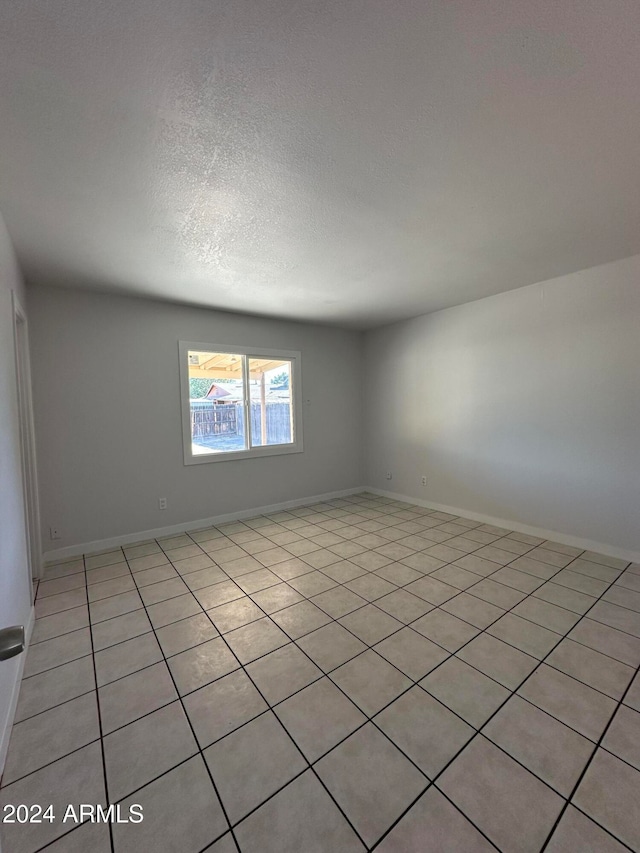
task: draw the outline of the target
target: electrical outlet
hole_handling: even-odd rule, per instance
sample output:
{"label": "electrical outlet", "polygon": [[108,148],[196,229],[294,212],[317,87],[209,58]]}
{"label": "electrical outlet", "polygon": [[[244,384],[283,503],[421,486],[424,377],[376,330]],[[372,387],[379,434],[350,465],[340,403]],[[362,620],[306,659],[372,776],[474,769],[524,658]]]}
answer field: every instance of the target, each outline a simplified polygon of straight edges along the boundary
{"label": "electrical outlet", "polygon": [[422,476],[421,481],[422,486],[427,486],[427,478],[426,476]]}
{"label": "electrical outlet", "polygon": [[387,480],[391,480],[392,478],[392,474],[391,472],[387,472],[385,476],[385,477]]}
{"label": "electrical outlet", "polygon": [[52,526],[49,530],[51,540],[57,540],[61,538],[61,534],[59,528]]}
{"label": "electrical outlet", "polygon": [[165,497],[162,497],[158,498],[158,506],[159,510],[166,510],[167,508],[167,498]]}

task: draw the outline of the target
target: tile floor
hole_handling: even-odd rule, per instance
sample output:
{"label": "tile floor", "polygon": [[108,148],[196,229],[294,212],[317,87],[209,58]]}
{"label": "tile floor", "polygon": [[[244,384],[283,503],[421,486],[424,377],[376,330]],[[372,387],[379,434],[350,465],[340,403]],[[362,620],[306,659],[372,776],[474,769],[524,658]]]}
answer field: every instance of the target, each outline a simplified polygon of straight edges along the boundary
{"label": "tile floor", "polygon": [[[55,822],[2,825],[4,853],[48,850],[54,853],[245,851],[461,851],[621,851],[640,847],[640,566],[407,504],[364,494],[74,559],[51,567],[37,589],[36,620],[0,795],[1,804],[54,804]],[[69,804],[120,804],[123,819],[132,803],[143,806],[143,823],[61,822]]]}

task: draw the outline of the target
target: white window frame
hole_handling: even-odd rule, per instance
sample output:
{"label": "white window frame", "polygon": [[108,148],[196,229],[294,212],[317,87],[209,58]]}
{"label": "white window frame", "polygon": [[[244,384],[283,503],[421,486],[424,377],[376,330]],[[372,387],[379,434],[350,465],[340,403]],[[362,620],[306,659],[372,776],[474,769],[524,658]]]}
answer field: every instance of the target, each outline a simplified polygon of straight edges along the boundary
{"label": "white window frame", "polygon": [[[303,452],[302,419],[301,353],[297,351],[277,350],[196,342],[179,341],[179,362],[184,465],[190,465],[298,453]],[[199,351],[215,353],[240,355],[244,358],[245,412],[246,438],[249,448],[245,450],[193,455],[192,448],[188,351]],[[251,358],[261,359],[286,360],[291,363],[290,389],[292,396],[292,420],[293,442],[285,444],[251,446],[251,432],[248,411],[251,404],[248,363]]]}

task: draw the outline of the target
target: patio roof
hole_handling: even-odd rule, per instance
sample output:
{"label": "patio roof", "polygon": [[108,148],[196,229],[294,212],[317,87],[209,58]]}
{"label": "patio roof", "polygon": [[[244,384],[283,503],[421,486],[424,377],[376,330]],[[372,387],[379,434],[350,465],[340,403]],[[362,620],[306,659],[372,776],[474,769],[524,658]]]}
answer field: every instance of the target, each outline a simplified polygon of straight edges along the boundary
{"label": "patio roof", "polygon": [[[235,378],[241,379],[243,374],[242,365],[242,357],[229,353],[215,353],[202,351],[188,350],[188,368],[189,378],[207,378],[213,383],[217,379]],[[280,360],[249,357],[249,373],[250,379],[260,379],[261,433],[261,444],[267,445],[267,418],[266,414],[267,396],[265,372],[282,367],[289,366],[291,362]]]}
{"label": "patio roof", "polygon": [[[189,350],[189,378],[206,378],[212,381],[216,378],[242,378],[242,361],[239,356],[227,353],[215,353]],[[286,361],[255,358],[250,358],[250,378],[260,378],[266,372],[281,367],[286,367],[290,363]]]}

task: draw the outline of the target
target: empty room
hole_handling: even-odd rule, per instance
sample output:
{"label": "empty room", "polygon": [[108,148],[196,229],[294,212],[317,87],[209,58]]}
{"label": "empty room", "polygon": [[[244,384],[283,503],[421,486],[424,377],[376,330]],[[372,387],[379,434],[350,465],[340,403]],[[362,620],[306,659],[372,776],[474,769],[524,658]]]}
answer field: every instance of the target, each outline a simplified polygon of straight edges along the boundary
{"label": "empty room", "polygon": [[620,853],[640,850],[640,6],[636,0],[346,0],[5,0],[0,12],[0,852],[15,853]]}

